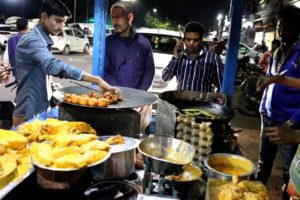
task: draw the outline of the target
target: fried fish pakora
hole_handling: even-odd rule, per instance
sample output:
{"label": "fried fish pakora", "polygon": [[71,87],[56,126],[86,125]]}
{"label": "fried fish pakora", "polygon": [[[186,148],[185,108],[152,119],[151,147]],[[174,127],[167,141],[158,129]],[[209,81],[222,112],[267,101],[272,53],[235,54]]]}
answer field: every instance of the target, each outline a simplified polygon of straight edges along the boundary
{"label": "fried fish pakora", "polygon": [[32,153],[33,159],[39,163],[40,163],[46,166],[51,166],[53,162],[52,152],[52,148],[51,144],[47,143],[32,143],[31,151]]}
{"label": "fried fish pakora", "polygon": [[88,165],[90,165],[99,161],[106,157],[106,156],[108,153],[107,151],[97,150],[93,151],[88,151],[83,154],[84,159],[86,160]]}
{"label": "fried fish pakora", "polygon": [[105,158],[109,152],[110,148],[109,144],[105,142],[97,140],[97,136],[90,134],[82,134],[74,135],[71,134],[67,135],[61,135],[57,136],[54,140],[48,143],[33,143],[31,151],[33,159],[36,164],[41,167],[43,166],[47,167],[67,169],[79,169],[90,165],[98,162]]}
{"label": "fried fish pakora", "polygon": [[50,167],[61,168],[70,168],[77,169],[82,168],[87,165],[87,163],[85,159],[83,159],[81,154],[79,153],[70,153],[72,154],[67,154],[59,158],[54,160],[53,165]]}
{"label": "fried fish pakora", "polygon": [[72,145],[73,146],[80,146],[85,144],[89,142],[97,139],[97,136],[92,134],[79,134],[75,135],[69,134],[65,134],[63,135],[58,135],[58,136],[54,138],[52,142],[53,146],[60,147],[67,147]]}
{"label": "fried fish pakora", "polygon": [[17,167],[16,161],[16,157],[13,155],[4,155],[0,157],[0,189],[4,187],[11,181],[12,181],[16,174],[15,172]]}
{"label": "fried fish pakora", "polygon": [[117,136],[113,136],[109,138],[106,140],[104,141],[107,143],[111,145],[125,144],[125,141],[123,137],[119,134],[115,135]]}
{"label": "fried fish pakora", "polygon": [[6,130],[0,129],[0,143],[8,148],[16,150],[20,150],[25,148],[27,144],[27,138],[22,135],[17,133],[18,132]]}
{"label": "fried fish pakora", "polygon": [[96,134],[96,131],[88,124],[84,122],[74,122],[62,121],[55,119],[48,118],[46,121],[35,120],[20,127],[17,131],[21,134],[27,137],[29,141],[33,142],[34,141],[50,141],[58,135],[63,134],[78,134],[83,133]]}
{"label": "fried fish pakora", "polygon": [[95,141],[92,141],[88,143],[81,146],[81,148],[84,152],[98,150],[109,151],[110,147],[108,143],[101,141],[97,140],[93,140]]}

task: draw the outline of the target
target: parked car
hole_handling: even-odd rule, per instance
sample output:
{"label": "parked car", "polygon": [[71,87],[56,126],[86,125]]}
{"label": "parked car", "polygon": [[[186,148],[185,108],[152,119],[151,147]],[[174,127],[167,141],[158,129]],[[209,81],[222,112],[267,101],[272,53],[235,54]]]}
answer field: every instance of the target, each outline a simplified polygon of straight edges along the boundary
{"label": "parked car", "polygon": [[10,25],[2,24],[0,24],[0,50],[5,50],[7,42],[9,38],[17,33],[14,26]]}
{"label": "parked car", "polygon": [[159,93],[170,90],[176,90],[177,86],[177,82],[175,77],[171,80],[168,82],[164,82],[161,77],[162,75],[162,70],[167,66],[173,55],[173,50],[175,46],[176,42],[176,39],[181,39],[181,35],[182,35],[180,32],[168,30],[161,29],[139,28],[141,29],[137,29],[137,32],[148,38],[151,44],[153,52],[155,67],[155,75],[154,80],[150,89],[149,90],[150,92]]}
{"label": "parked car", "polygon": [[53,47],[52,45],[52,50],[61,52],[65,55],[67,55],[71,52],[81,52],[88,53],[89,51],[90,46],[88,38],[79,30],[74,28],[68,27],[64,27],[62,31],[58,32],[56,35],[52,36],[51,37],[54,43]]}
{"label": "parked car", "polygon": [[71,23],[69,24],[68,25],[68,26],[79,30],[85,35],[86,35],[89,40],[89,44],[92,45],[93,43],[93,39],[94,25],[91,23]]}

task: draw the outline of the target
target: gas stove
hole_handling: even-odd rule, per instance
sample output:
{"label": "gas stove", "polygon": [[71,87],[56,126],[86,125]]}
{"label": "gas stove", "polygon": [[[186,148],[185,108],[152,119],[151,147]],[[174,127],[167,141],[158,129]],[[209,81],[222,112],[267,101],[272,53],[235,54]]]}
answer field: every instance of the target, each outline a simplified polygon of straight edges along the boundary
{"label": "gas stove", "polygon": [[142,182],[143,186],[143,194],[139,194],[137,200],[155,200],[166,199],[170,200],[189,199],[203,199],[205,191],[205,183],[202,181],[195,181],[188,183],[180,183],[167,179],[166,180],[166,176],[153,173],[149,171],[145,171]]}
{"label": "gas stove", "polygon": [[175,199],[173,200],[179,199],[178,197],[179,195],[177,190],[176,190],[174,185],[172,181],[167,180],[164,175],[157,175],[149,171],[145,171],[143,179],[143,190],[144,194],[138,196],[138,200],[146,199],[144,200],[153,199]]}

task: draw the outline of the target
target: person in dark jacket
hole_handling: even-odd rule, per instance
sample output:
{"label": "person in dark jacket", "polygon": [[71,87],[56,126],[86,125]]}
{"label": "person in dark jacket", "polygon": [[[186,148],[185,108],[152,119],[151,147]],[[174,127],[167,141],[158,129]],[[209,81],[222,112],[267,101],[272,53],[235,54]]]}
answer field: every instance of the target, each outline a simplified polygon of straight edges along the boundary
{"label": "person in dark jacket", "polygon": [[15,69],[14,71],[15,65],[15,52],[18,42],[24,34],[28,32],[29,31],[28,20],[24,18],[19,18],[21,19],[17,19],[16,24],[18,32],[16,35],[12,36],[8,39],[7,47],[5,52],[4,55],[8,54],[7,55],[8,59],[8,63],[5,64],[12,66],[12,74],[15,75]]}
{"label": "person in dark jacket", "polygon": [[110,11],[112,23],[116,33],[107,36],[106,41],[105,67],[104,80],[113,85],[127,87],[144,90],[148,90],[152,83],[154,76],[155,69],[151,45],[148,39],[138,33],[132,28],[133,14],[131,4],[127,2],[120,1],[113,4]]}
{"label": "person in dark jacket", "polygon": [[[144,90],[148,90],[150,87],[154,78],[155,70],[152,49],[149,40],[135,31],[132,27],[132,22],[134,17],[132,8],[130,2],[119,1],[112,5],[110,10],[111,20],[115,31],[116,32],[106,37],[105,64],[104,80],[113,85],[127,87]],[[152,105],[141,107],[140,115],[141,113],[141,133],[145,132],[146,127],[150,124]]]}

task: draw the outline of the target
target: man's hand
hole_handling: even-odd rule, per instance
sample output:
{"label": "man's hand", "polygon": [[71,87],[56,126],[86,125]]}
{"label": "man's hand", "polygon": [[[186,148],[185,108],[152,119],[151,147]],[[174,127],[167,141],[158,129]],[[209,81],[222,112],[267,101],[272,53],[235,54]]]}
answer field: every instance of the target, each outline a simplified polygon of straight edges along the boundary
{"label": "man's hand", "polygon": [[257,83],[256,90],[257,92],[261,91],[267,87],[269,85],[276,82],[280,77],[281,76],[271,76],[267,77],[265,76],[261,76],[258,81]]}
{"label": "man's hand", "polygon": [[84,72],[81,80],[97,84],[99,87],[103,92],[104,93],[106,91],[110,91],[118,96],[118,99],[122,99],[121,94],[121,90],[119,88],[112,86],[101,78],[97,76],[92,75],[88,73]]}
{"label": "man's hand", "polygon": [[121,94],[121,90],[117,87],[112,86],[105,81],[103,80],[101,80],[98,84],[100,88],[103,92],[107,91],[111,91],[112,93],[117,95],[118,97],[118,99],[122,99]]}
{"label": "man's hand", "polygon": [[286,123],[281,126],[277,127],[272,127],[264,128],[265,135],[270,138],[268,140],[276,144],[289,144],[300,143],[300,131],[298,130],[291,129],[290,125],[287,123]]}
{"label": "man's hand", "polygon": [[173,51],[174,55],[174,57],[179,58],[180,52],[182,52],[184,50],[184,46],[182,41],[178,39],[176,39],[176,44]]}
{"label": "man's hand", "polygon": [[0,83],[4,82],[8,82],[9,80],[10,70],[7,70],[7,67],[5,67],[3,62],[1,60],[0,63]]}

